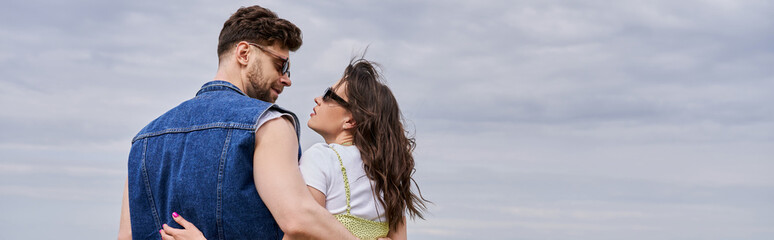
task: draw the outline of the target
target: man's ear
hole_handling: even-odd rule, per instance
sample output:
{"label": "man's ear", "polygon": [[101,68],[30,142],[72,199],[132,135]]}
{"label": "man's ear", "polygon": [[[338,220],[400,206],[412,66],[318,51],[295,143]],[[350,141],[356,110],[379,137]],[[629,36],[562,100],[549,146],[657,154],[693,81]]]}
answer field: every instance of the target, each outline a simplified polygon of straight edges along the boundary
{"label": "man's ear", "polygon": [[245,42],[239,42],[236,47],[234,51],[234,55],[235,57],[237,62],[242,66],[247,66],[249,62],[249,54],[251,50],[250,45]]}

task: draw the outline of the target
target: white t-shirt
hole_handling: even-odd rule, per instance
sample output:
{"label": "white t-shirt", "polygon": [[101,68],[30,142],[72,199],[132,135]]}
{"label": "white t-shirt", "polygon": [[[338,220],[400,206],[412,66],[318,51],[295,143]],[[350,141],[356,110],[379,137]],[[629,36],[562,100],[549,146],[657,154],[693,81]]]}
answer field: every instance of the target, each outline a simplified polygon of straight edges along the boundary
{"label": "white t-shirt", "polygon": [[276,110],[272,109],[268,109],[261,115],[257,121],[257,124],[256,131],[265,123],[270,120],[283,116],[287,116],[295,126],[294,119],[290,114],[286,113],[282,113]]}
{"label": "white t-shirt", "polygon": [[350,194],[351,214],[363,218],[373,221],[385,222],[384,208],[374,197],[371,181],[365,174],[360,153],[356,146],[344,146],[337,144],[318,143],[303,152],[299,165],[302,174],[306,184],[322,192],[326,197],[326,209],[333,214],[346,213],[346,195],[344,181],[340,163],[336,154],[330,147],[332,147],[340,154],[350,182]]}

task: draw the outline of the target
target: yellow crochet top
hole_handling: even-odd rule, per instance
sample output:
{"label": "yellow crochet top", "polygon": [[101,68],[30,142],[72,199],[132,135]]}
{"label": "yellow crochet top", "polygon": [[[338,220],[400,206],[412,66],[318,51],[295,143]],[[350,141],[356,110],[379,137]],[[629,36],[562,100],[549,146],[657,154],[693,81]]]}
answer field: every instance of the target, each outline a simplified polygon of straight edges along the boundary
{"label": "yellow crochet top", "polygon": [[381,237],[386,237],[389,231],[389,224],[386,222],[381,222],[373,221],[350,214],[351,207],[350,202],[350,190],[349,183],[344,165],[340,155],[333,147],[330,147],[337,155],[343,175],[344,180],[347,204],[347,212],[345,213],[334,215],[338,221],[342,223],[352,234],[361,239],[366,240],[377,239]]}

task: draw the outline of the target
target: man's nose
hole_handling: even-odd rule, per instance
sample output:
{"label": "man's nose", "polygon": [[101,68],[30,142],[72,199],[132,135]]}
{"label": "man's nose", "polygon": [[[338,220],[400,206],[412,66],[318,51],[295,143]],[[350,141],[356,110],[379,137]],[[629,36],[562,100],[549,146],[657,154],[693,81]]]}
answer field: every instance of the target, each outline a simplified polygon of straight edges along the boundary
{"label": "man's nose", "polygon": [[284,86],[290,87],[292,84],[292,82],[289,76],[289,74],[285,74],[281,76],[280,80],[281,84],[286,85]]}

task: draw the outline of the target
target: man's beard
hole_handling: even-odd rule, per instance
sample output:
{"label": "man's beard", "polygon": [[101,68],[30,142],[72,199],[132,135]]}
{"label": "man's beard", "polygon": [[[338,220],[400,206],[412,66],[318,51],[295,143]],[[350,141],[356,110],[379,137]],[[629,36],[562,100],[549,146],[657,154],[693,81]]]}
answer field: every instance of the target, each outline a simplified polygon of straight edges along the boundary
{"label": "man's beard", "polygon": [[259,67],[261,63],[260,61],[256,61],[247,74],[247,77],[255,96],[252,97],[267,102],[273,103],[276,100],[271,97],[271,81],[265,81],[263,78],[262,69]]}

